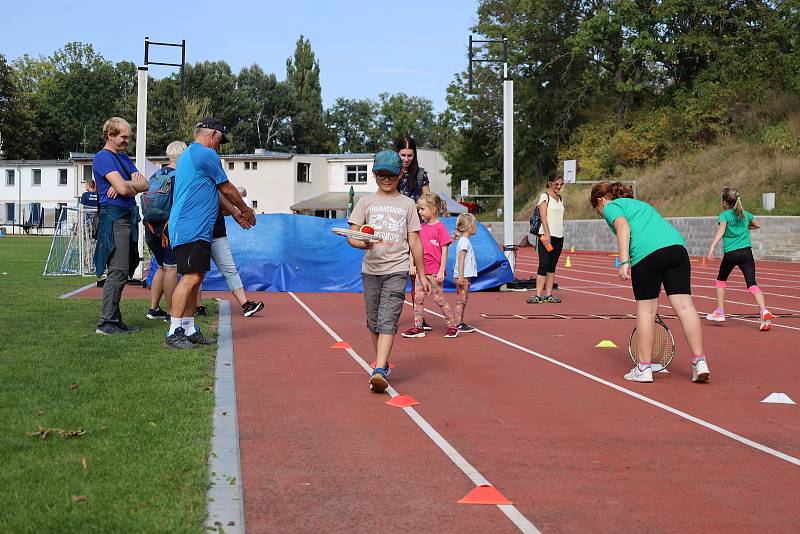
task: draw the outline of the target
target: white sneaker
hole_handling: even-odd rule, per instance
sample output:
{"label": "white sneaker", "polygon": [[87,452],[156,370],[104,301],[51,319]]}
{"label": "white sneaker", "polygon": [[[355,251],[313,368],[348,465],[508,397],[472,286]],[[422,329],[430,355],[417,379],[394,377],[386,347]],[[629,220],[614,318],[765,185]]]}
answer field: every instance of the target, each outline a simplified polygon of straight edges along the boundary
{"label": "white sneaker", "polygon": [[768,331],[771,329],[773,316],[769,310],[763,310],[759,323],[759,331]]}
{"label": "white sneaker", "polygon": [[710,373],[707,364],[705,360],[701,360],[692,365],[692,382],[703,383],[708,382],[710,377]]}
{"label": "white sneaker", "polygon": [[638,366],[635,366],[630,372],[624,375],[625,380],[646,383],[652,383],[653,381],[652,371],[650,367],[644,370],[640,370]]}
{"label": "white sneaker", "polygon": [[718,313],[715,309],[715,311],[706,315],[706,319],[710,321],[721,322],[725,322],[726,320],[724,313]]}

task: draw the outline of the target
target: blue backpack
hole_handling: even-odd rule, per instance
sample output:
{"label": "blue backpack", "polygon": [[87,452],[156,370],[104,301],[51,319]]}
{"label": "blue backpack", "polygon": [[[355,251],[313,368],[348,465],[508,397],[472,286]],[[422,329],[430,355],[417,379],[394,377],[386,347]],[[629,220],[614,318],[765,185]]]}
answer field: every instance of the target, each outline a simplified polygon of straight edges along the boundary
{"label": "blue backpack", "polygon": [[175,174],[175,170],[170,168],[165,167],[154,173],[149,179],[149,190],[142,195],[142,206],[143,218],[145,222],[154,223],[166,223],[169,218],[173,202],[173,190]]}

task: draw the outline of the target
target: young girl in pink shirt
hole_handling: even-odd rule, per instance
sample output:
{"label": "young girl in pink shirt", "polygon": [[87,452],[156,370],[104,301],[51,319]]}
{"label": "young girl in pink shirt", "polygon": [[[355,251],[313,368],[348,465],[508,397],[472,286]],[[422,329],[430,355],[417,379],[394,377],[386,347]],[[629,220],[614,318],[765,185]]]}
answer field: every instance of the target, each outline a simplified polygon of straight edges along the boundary
{"label": "young girl in pink shirt", "polygon": [[[451,238],[444,224],[437,218],[446,212],[446,204],[438,195],[430,193],[423,193],[417,201],[418,214],[426,222],[421,225],[420,235],[423,245],[425,273],[420,275],[427,277],[431,285],[431,292],[435,301],[442,311],[447,323],[447,328],[444,337],[453,338],[459,336],[452,311],[444,295],[443,286],[448,250]],[[426,333],[423,327],[423,315],[425,294],[417,284],[414,294],[414,326],[401,334],[408,338],[425,337]],[[411,276],[418,275],[413,264],[409,267]]]}

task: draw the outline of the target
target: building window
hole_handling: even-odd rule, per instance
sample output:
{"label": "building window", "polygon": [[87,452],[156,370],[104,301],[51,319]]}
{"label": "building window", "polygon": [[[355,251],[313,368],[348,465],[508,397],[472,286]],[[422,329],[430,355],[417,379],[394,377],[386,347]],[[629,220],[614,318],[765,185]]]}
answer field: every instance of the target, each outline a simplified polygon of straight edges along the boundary
{"label": "building window", "polygon": [[67,169],[59,169],[58,172],[58,185],[61,186],[67,186],[68,184]]}
{"label": "building window", "polygon": [[90,180],[93,180],[93,169],[91,164],[88,164],[83,166],[83,177],[82,182],[86,182]]}
{"label": "building window", "polygon": [[228,165],[228,170],[234,170],[235,166],[235,163],[233,161],[229,161],[227,165]]}
{"label": "building window", "polygon": [[244,164],[244,170],[250,170],[250,163],[249,161],[245,161]]}
{"label": "building window", "polygon": [[252,200],[252,207],[255,211],[256,208],[257,210],[258,204],[256,200]]}
{"label": "building window", "polygon": [[41,169],[32,169],[32,178],[31,185],[34,186],[41,186]]}
{"label": "building window", "polygon": [[11,169],[7,169],[9,170],[6,170],[6,186],[14,186],[15,184],[15,170]]}
{"label": "building window", "polygon": [[15,204],[13,203],[6,203],[5,206],[5,220],[8,222],[15,222]]}
{"label": "building window", "polygon": [[310,163],[306,163],[298,162],[297,165],[297,182],[310,182]]}
{"label": "building window", "polygon": [[367,183],[367,165],[346,165],[346,183]]}
{"label": "building window", "polygon": [[252,167],[251,165],[252,170],[257,170],[258,163],[259,162],[256,161],[252,162]]}

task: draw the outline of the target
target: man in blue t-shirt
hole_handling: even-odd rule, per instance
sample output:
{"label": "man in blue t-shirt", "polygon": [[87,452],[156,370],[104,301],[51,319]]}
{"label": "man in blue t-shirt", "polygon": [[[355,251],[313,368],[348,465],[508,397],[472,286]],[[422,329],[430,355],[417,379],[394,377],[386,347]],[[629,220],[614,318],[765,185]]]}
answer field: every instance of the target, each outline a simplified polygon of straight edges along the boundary
{"label": "man in blue t-shirt", "polygon": [[226,127],[216,118],[206,117],[195,128],[195,140],[183,153],[177,163],[173,201],[168,228],[170,242],[176,257],[178,273],[182,275],[173,295],[171,313],[171,324],[165,343],[165,347],[186,349],[193,348],[198,344],[212,344],[217,342],[204,337],[194,325],[195,305],[198,290],[206,272],[210,270],[211,250],[214,224],[218,214],[220,193],[240,211],[241,216],[238,221],[243,228],[249,228],[256,224],[254,211],[246,205],[235,186],[228,181],[216,151],[221,144],[228,143]]}
{"label": "man in blue t-shirt", "polygon": [[94,179],[98,187],[99,215],[97,222],[97,241],[94,258],[96,274],[100,277],[107,268],[108,273],[104,283],[101,310],[96,333],[108,335],[124,334],[139,330],[138,326],[126,325],[122,320],[119,304],[123,288],[139,262],[137,243],[139,215],[135,200],[137,194],[148,190],[148,181],[137,169],[125,152],[130,138],[130,125],[123,118],[113,117],[106,121],[103,128],[104,148],[95,155],[92,162]]}

